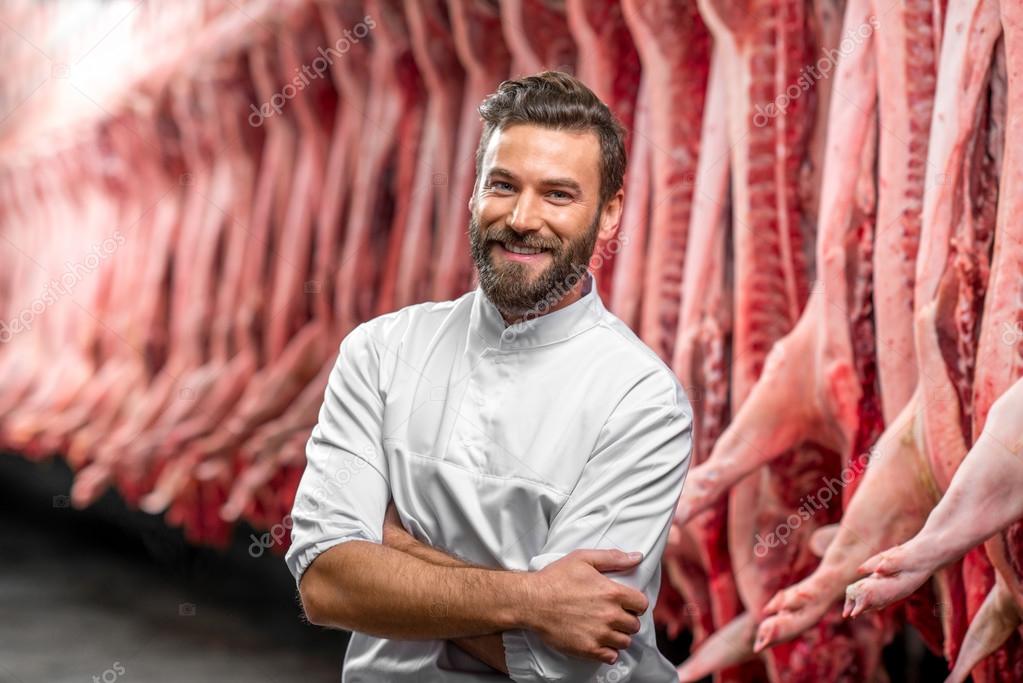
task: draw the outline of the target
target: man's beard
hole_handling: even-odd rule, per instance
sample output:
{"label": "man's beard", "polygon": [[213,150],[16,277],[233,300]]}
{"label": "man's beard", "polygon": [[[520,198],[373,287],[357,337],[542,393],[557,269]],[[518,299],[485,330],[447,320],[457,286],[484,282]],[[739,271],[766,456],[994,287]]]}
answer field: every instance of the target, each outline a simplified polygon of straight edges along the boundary
{"label": "man's beard", "polygon": [[[532,234],[522,235],[506,227],[491,229],[484,237],[475,213],[470,218],[470,244],[472,256],[479,274],[479,284],[492,303],[506,316],[520,317],[531,311],[542,312],[553,305],[571,290],[572,286],[584,277],[597,240],[600,214],[599,210],[587,232],[576,240],[564,245],[556,240],[545,241]],[[551,262],[533,281],[529,279],[532,269],[529,264],[511,261],[495,264],[491,251],[495,242],[510,243],[523,247],[544,249],[551,255]]]}

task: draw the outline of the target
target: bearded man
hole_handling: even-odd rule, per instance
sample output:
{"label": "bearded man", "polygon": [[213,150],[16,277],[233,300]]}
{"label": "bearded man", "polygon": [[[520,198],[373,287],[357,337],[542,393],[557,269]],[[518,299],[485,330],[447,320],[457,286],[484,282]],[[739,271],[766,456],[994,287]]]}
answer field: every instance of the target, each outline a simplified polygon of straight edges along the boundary
{"label": "bearded man", "polygon": [[353,631],[341,673],[345,682],[609,681],[649,683],[677,680],[673,666],[657,650],[651,611],[660,587],[660,562],[690,459],[692,411],[672,371],[602,304],[589,264],[598,237],[612,239],[622,215],[625,131],[602,102],[578,80],[564,73],[548,72],[503,83],[479,108],[484,124],[476,159],[477,179],[469,205],[471,250],[480,285],[454,301],[417,304],[363,323],[343,340],[318,419],[307,445],[307,463],[292,511],[292,544],[286,557],[309,622]]}

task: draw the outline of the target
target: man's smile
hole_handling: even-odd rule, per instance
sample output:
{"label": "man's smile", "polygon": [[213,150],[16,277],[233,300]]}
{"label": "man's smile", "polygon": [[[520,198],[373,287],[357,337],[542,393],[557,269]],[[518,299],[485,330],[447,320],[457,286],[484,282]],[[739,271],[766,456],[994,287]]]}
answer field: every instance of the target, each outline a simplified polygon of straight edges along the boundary
{"label": "man's smile", "polygon": [[492,250],[500,254],[502,258],[511,261],[534,264],[539,263],[550,257],[549,250],[536,247],[529,247],[509,242],[509,243],[494,240]]}

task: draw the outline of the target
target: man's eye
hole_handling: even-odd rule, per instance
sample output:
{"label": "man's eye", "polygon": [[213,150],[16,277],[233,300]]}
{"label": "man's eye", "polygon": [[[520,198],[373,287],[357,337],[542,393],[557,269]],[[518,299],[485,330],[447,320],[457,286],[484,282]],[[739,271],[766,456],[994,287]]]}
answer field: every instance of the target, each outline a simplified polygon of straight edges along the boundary
{"label": "man's eye", "polygon": [[554,190],[550,194],[555,196],[556,199],[571,199],[571,195],[565,192]]}
{"label": "man's eye", "polygon": [[502,191],[513,191],[513,188],[511,184],[503,181],[493,181],[489,184],[492,189],[496,189]]}

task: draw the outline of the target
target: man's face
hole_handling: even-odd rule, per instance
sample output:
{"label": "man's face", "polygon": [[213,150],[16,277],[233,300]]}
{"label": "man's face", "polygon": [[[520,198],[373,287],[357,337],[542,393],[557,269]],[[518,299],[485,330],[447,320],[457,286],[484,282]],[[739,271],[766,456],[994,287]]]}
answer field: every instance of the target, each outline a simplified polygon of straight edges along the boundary
{"label": "man's face", "polygon": [[[553,293],[563,294],[583,275],[600,231],[608,221],[600,206],[600,150],[598,138],[594,132],[559,131],[519,123],[494,132],[485,151],[471,209],[470,240],[472,254],[484,292],[504,314],[517,316],[533,310]],[[610,229],[618,222],[616,212]],[[620,207],[620,196],[613,200]]]}

